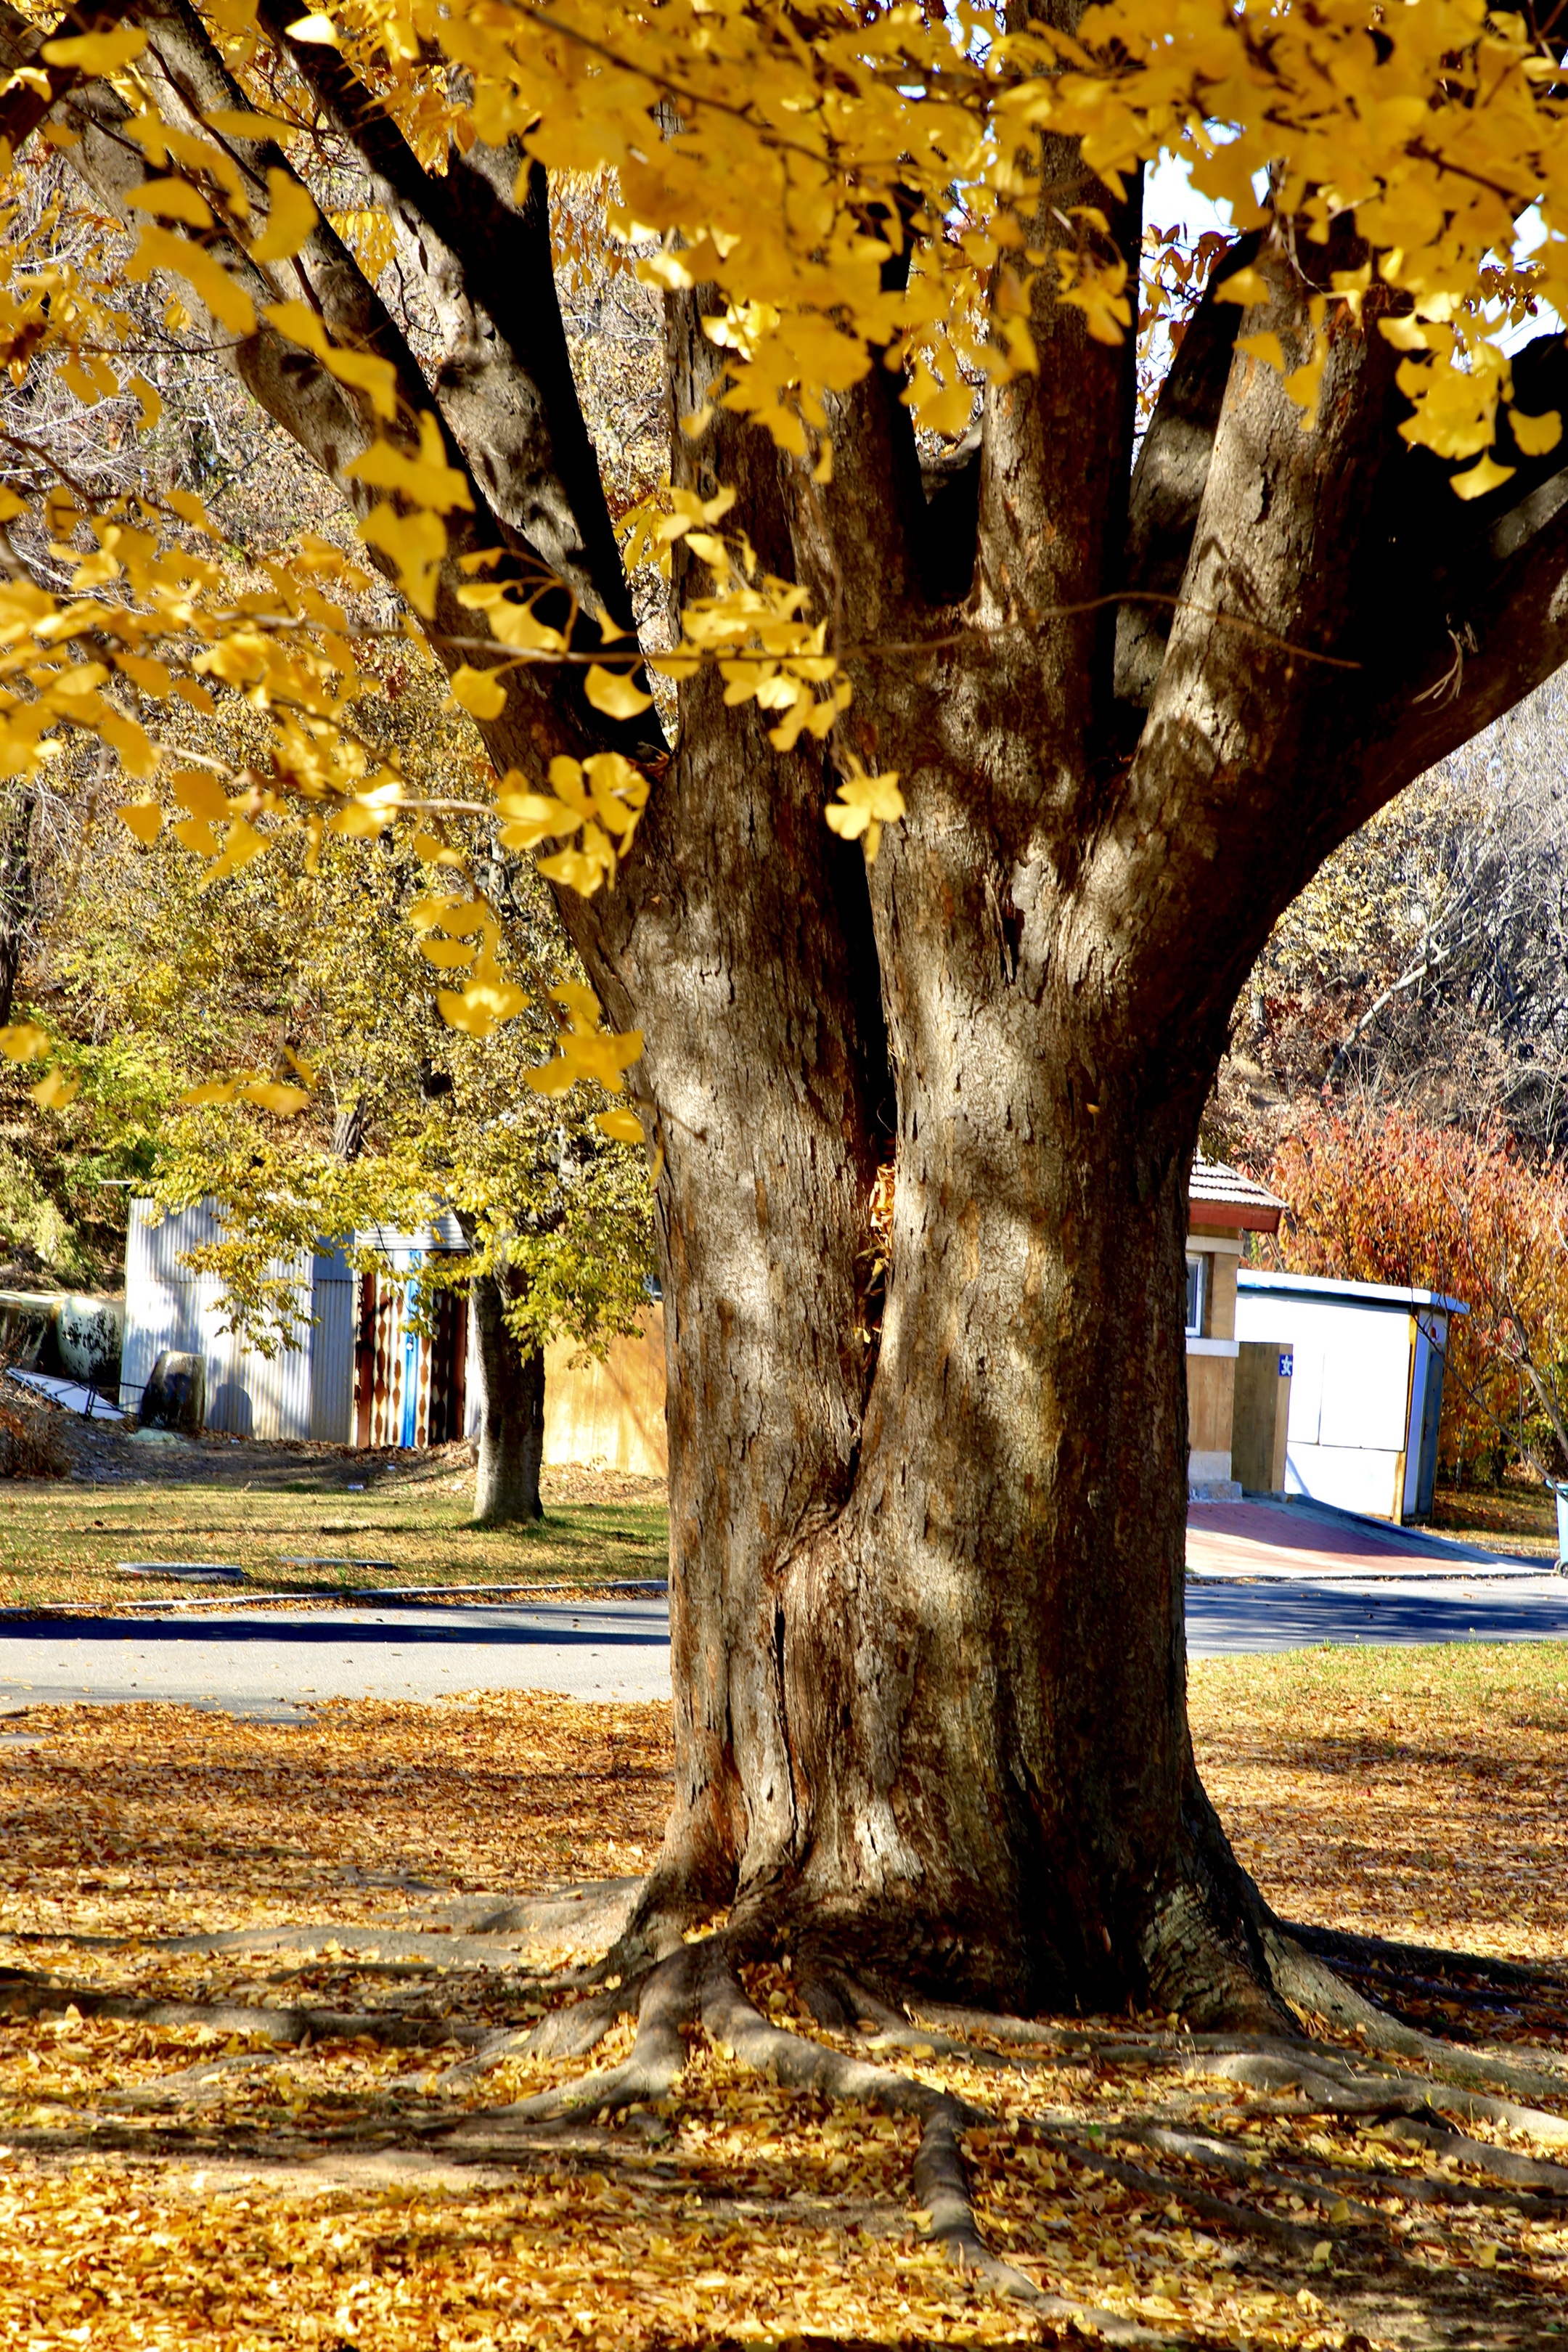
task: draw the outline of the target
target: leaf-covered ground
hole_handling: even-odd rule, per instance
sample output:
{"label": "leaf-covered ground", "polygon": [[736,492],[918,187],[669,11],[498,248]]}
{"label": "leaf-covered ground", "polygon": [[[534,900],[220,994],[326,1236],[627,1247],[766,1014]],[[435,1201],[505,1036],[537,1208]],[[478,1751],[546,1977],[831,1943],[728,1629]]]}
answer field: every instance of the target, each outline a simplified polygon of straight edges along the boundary
{"label": "leaf-covered ground", "polygon": [[1531,1476],[1521,1475],[1492,1487],[1436,1487],[1431,1522],[1434,1531],[1502,1550],[1530,1552],[1555,1558],[1558,1547],[1555,1497]]}
{"label": "leaf-covered ground", "polygon": [[[747,1971],[752,2000],[775,2023],[961,2095],[990,2118],[963,2136],[977,2221],[990,2246],[1059,2305],[1028,2309],[951,2263],[911,2184],[919,2123],[786,2090],[700,2035],[674,2095],[609,2120],[543,2125],[515,2104],[628,2049],[629,2019],[590,2058],[545,2063],[519,2047],[487,2066],[486,2039],[576,1996],[592,1947],[559,1906],[536,1931],[494,1929],[495,1898],[637,1873],[652,1855],[668,1794],[667,1710],[479,1695],[436,1708],[334,1705],[295,1730],[167,1708],[36,1710],[0,1726],[0,2344],[424,2348],[808,2343],[843,2347],[1110,2340],[1211,2346],[1537,2346],[1568,2335],[1568,2072],[1529,2129],[1413,2103],[1333,2101],[1254,2060],[1226,2078],[1219,2054],[1155,2018],[1066,2021],[1029,2049],[980,2035],[956,2054],[928,2020],[891,2033],[834,2034],[810,2020],[783,1964]],[[1196,1669],[1193,1716],[1209,1787],[1279,1912],[1374,1937],[1533,1962],[1528,1979],[1487,1982],[1435,1957],[1395,1961],[1403,2013],[1551,2070],[1568,2030],[1568,1654],[1535,1649],[1319,1654]]]}

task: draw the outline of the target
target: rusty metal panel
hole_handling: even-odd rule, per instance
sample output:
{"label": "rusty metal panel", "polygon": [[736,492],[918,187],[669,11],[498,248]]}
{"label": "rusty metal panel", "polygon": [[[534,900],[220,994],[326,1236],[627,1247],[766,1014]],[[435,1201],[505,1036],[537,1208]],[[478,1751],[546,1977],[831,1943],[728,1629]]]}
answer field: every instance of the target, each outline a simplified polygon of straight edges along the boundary
{"label": "rusty metal panel", "polygon": [[[366,1447],[420,1447],[445,1443],[464,1433],[467,1386],[468,1314],[466,1299],[446,1291],[436,1300],[430,1330],[416,1329],[412,1312],[412,1284],[383,1271],[363,1276],[355,1360],[354,1444]],[[421,1252],[416,1236],[379,1236],[377,1245],[390,1252],[395,1245],[400,1266],[414,1272]]]}

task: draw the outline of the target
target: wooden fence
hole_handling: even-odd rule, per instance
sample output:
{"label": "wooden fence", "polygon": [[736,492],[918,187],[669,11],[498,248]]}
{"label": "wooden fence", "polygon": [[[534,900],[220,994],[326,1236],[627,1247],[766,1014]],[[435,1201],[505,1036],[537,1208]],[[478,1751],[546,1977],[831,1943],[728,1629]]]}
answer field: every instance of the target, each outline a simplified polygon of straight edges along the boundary
{"label": "wooden fence", "polygon": [[666,1374],[663,1308],[656,1303],[647,1309],[641,1332],[613,1340],[605,1361],[593,1359],[570,1339],[554,1342],[546,1351],[544,1463],[551,1465],[601,1465],[662,1479],[668,1473],[665,1414]]}

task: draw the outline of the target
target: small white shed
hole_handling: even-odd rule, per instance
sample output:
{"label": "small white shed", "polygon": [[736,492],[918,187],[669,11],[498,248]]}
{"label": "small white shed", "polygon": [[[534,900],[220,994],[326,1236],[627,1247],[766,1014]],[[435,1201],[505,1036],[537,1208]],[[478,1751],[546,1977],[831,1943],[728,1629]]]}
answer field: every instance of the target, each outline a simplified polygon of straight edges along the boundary
{"label": "small white shed", "polygon": [[310,1256],[270,1265],[268,1274],[295,1283],[299,1305],[289,1345],[268,1357],[224,1328],[226,1318],[222,1280],[181,1262],[195,1247],[223,1239],[219,1205],[211,1200],[166,1214],[150,1198],[132,1199],[128,1227],[121,1404],[134,1414],[159,1353],[166,1348],[201,1354],[205,1360],[206,1428],[262,1440],[320,1440],[339,1444],[416,1445],[461,1434],[465,1414],[462,1372],[467,1320],[461,1297],[448,1299],[432,1340],[409,1326],[405,1281],[426,1254],[464,1249],[457,1220],[447,1213],[420,1235],[374,1228],[353,1240],[384,1254],[393,1271],[382,1276],[355,1274],[342,1248],[323,1241]]}
{"label": "small white shed", "polygon": [[1285,1490],[1355,1512],[1396,1522],[1430,1517],[1436,1471],[1438,1431],[1449,1319],[1468,1310],[1461,1302],[1425,1289],[1244,1269],[1238,1276],[1236,1320],[1237,1340],[1269,1342],[1289,1350],[1292,1358]]}

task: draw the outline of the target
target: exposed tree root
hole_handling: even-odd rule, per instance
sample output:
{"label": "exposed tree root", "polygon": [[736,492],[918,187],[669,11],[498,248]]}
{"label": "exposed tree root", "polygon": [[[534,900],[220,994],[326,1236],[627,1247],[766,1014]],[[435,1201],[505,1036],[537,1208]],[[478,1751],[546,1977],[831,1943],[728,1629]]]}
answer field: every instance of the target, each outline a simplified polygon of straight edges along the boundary
{"label": "exposed tree root", "polygon": [[1546,1985],[1568,1999],[1568,1968],[1549,1963],[1519,1963],[1484,1955],[1366,1937],[1346,1931],[1281,1920],[1277,1923],[1280,1932],[1321,1958],[1341,1963],[1348,1961],[1402,1971],[1413,1969],[1425,1972],[1454,1970],[1526,1991]]}
{"label": "exposed tree root", "polygon": [[205,2002],[99,1992],[9,1970],[0,1975],[0,2013],[16,2017],[62,2015],[72,2010],[81,2016],[135,2021],[149,2025],[204,2027],[215,2032],[293,2046],[310,2041],[365,2038],[388,2047],[422,2047],[483,2040],[485,2028],[386,2012],[339,2011],[315,2008],[254,2006],[235,2001]]}
{"label": "exposed tree root", "polygon": [[[1479,2162],[1506,2178],[1561,2185],[1557,2196],[1532,2196],[1525,2190],[1477,2182],[1436,2180],[1404,2173],[1377,2173],[1313,2160],[1300,2177],[1263,2169],[1257,2157],[1208,2134],[1125,2119],[1115,2126],[1117,2138],[1147,2146],[1157,2152],[1188,2159],[1269,2190],[1298,2193],[1305,2185],[1319,2185],[1347,2207],[1341,2219],[1375,2224],[1381,2217],[1356,2200],[1357,2196],[1394,2194],[1415,2203],[1454,2206],[1488,2205],[1526,2214],[1562,2219],[1562,2198],[1568,2195],[1568,2173],[1441,2130],[1417,2126],[1423,2144],[1468,2162]],[[1405,2137],[1404,2119],[1384,2128],[1386,2137]]]}
{"label": "exposed tree root", "polygon": [[1440,2069],[1449,2079],[1482,2092],[1519,2093],[1530,2097],[1568,2096],[1568,2073],[1491,2051],[1479,2053],[1405,2024],[1358,1992],[1321,1960],[1271,1925],[1266,1941],[1271,1973],[1282,1994],[1302,2013],[1358,2035],[1369,2051],[1384,2057],[1419,2062]]}
{"label": "exposed tree root", "polygon": [[1522,2186],[1553,2190],[1559,2197],[1568,2196],[1568,2168],[1454,2133],[1440,2121],[1429,2120],[1417,2114],[1394,2119],[1383,2127],[1383,2137],[1416,2142],[1445,2157],[1489,2170],[1504,2179]]}
{"label": "exposed tree root", "polygon": [[[574,1882],[526,1897],[495,1894],[465,1896],[411,1919],[405,1915],[380,1925],[353,1927],[329,1922],[136,1939],[137,1948],[176,1955],[318,1953],[330,1943],[344,1954],[371,1953],[386,1961],[458,1963],[515,1970],[519,1953],[531,1945],[568,1942],[582,1948],[600,1948],[618,1935],[645,1882],[640,1879]],[[29,1939],[85,1948],[126,1948],[123,1938],[47,1935]]]}
{"label": "exposed tree root", "polygon": [[[1568,2143],[1564,2118],[1389,2065],[1368,2050],[1277,2031],[1194,2032],[1129,2024],[1037,2021],[910,1997],[826,1958],[797,1952],[781,1975],[827,2034],[775,2022],[747,1991],[741,1968],[773,1955],[751,1925],[680,1946],[624,1984],[606,1982],[604,1962],[529,1980],[584,1993],[518,2030],[401,2014],[103,1994],[16,1971],[0,1979],[0,2014],[122,2018],[243,2035],[252,2048],[105,2095],[95,2103],[94,2146],[111,2143],[116,2116],[190,2116],[171,2126],[179,2144],[207,2147],[213,2127],[200,2116],[307,2042],[360,2036],[392,2044],[461,2043],[466,2053],[436,2079],[437,2110],[377,2113],[375,2144],[437,2145],[468,2161],[508,2162],[544,2144],[601,2158],[603,2125],[630,2109],[657,2108],[640,2126],[668,2147],[668,2117],[695,2035],[785,2089],[917,2120],[921,2131],[910,2187],[927,2233],[978,2289],[1010,2298],[1043,2319],[1119,2346],[1173,2347],[1191,2339],[1089,2303],[1051,2294],[991,2247],[976,2212],[961,2136],[977,2125],[990,2128],[988,2163],[997,2162],[997,2116],[929,2078],[929,2061],[991,2068],[997,2084],[1050,2067],[1173,2077],[1173,2108],[1081,2129],[1061,2116],[1021,2116],[1013,2095],[1010,2128],[1058,2159],[1194,2225],[1258,2242],[1297,2273],[1323,2270],[1331,2243],[1354,2266],[1357,2247],[1376,2246],[1384,2218],[1369,2200],[1396,2198],[1440,2215],[1488,2210],[1557,2221],[1568,2199],[1568,2168],[1468,2137],[1446,2118],[1476,2116]],[[1206,2079],[1264,2094],[1247,2104],[1249,2116],[1351,2117],[1383,2137],[1471,2168],[1469,2181],[1321,2162],[1287,2140],[1267,2165],[1247,2147],[1208,2132],[1189,2113]],[[441,2095],[465,2093],[505,2061],[580,2058],[634,2012],[637,2030],[630,2056],[530,2097],[456,2116]],[[368,1966],[416,1978],[392,1999],[420,2000],[416,1964],[387,1957],[388,1938],[359,1931],[382,1957]],[[669,2154],[634,2144],[620,2160],[677,2182]],[[272,1950],[318,1947],[318,1930],[269,1939]],[[469,1937],[428,1937],[447,1967]],[[1291,2217],[1251,2201],[1289,2196],[1307,2206]],[[471,1994],[493,1999],[493,1977],[474,1969]],[[324,1940],[353,1968],[342,1929]],[[313,2126],[317,2141],[342,2137],[331,2123]]]}
{"label": "exposed tree root", "polygon": [[[748,1998],[731,1965],[723,1960],[703,1971],[700,2020],[712,2040],[753,2069],[785,2086],[812,2091],[891,2113],[911,2114],[923,2119],[944,2095],[913,2078],[847,2055],[769,2022]],[[947,2100],[950,2110],[970,2123],[985,2120],[982,2112],[961,2101]]]}
{"label": "exposed tree root", "polygon": [[1091,2330],[1110,2344],[1172,2347],[1181,2341],[1109,2310],[1077,2303],[1047,2293],[1025,2273],[993,2253],[985,2245],[974,2214],[958,2136],[959,2124],[951,2103],[940,2099],[929,2115],[912,2168],[911,2184],[915,2199],[925,2214],[928,2237],[942,2245],[956,2269],[973,2275],[998,2294],[1023,2303],[1044,2317],[1063,2320],[1079,2328]]}
{"label": "exposed tree root", "polygon": [[628,1987],[615,1986],[550,2011],[531,2027],[502,2029],[489,2035],[470,2057],[452,2065],[438,2078],[441,2089],[462,2090],[512,2059],[570,2059],[586,2054],[605,2038],[620,2017],[639,2007],[644,1979]]}
{"label": "exposed tree root", "polygon": [[[710,1962],[704,1946],[685,1947],[647,1972],[634,1990],[639,2024],[631,2054],[620,2066],[595,2071],[555,2089],[489,2112],[489,2121],[566,2123],[665,2097],[687,2063],[686,2029],[696,2022],[700,2012],[700,1979]],[[604,2000],[582,2005],[595,2011],[595,2040],[602,2039],[619,2014],[634,2004],[616,1997],[613,2010]]]}

